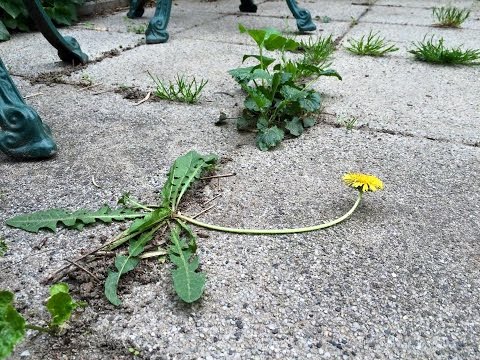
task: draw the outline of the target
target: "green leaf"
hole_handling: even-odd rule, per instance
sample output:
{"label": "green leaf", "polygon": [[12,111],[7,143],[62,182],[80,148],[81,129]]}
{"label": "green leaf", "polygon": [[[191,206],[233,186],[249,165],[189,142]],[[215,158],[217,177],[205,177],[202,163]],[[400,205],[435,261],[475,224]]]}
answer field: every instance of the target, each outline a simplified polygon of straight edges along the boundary
{"label": "green leaf", "polygon": [[7,29],[1,20],[0,21],[0,41],[6,41],[10,39],[10,35]]}
{"label": "green leaf", "polygon": [[111,210],[108,206],[104,206],[96,211],[81,209],[71,213],[61,209],[53,209],[35,212],[30,214],[20,215],[7,220],[6,223],[9,226],[22,229],[31,232],[37,233],[40,229],[45,228],[55,231],[59,223],[63,223],[63,225],[69,228],[81,229],[84,224],[92,224],[98,221],[105,223],[110,223],[114,220],[118,221],[132,219],[144,216],[144,213],[139,213],[131,209],[118,208]]}
{"label": "green leaf", "polygon": [[298,102],[299,106],[304,110],[308,112],[312,112],[317,110],[320,108],[321,102],[320,94],[313,90],[301,90],[288,85],[283,85],[280,91],[286,100],[293,102]]}
{"label": "green leaf", "polygon": [[308,128],[314,126],[316,122],[316,119],[313,117],[307,117],[302,120],[304,128]]}
{"label": "green leaf", "polygon": [[119,282],[122,275],[133,270],[138,265],[140,261],[138,257],[144,250],[147,243],[153,239],[154,230],[151,231],[142,233],[137,239],[130,240],[129,248],[129,252],[127,256],[123,255],[117,255],[115,262],[116,271],[109,271],[105,284],[105,295],[112,304],[117,306],[122,303],[117,294]]}
{"label": "green leaf", "polygon": [[269,123],[268,119],[264,116],[259,116],[257,121],[256,128],[261,131],[261,130],[265,130],[268,128],[269,124]]}
{"label": "green leaf", "polygon": [[272,101],[262,92],[260,88],[245,87],[248,93],[248,95],[244,101],[244,105],[247,109],[252,111],[263,112],[269,109],[272,105]]}
{"label": "green leaf", "polygon": [[137,232],[142,232],[163,221],[170,217],[171,213],[170,209],[163,207],[161,207],[145,215],[144,218],[136,219],[130,226],[128,232],[130,234]]}
{"label": "green leaf", "polygon": [[187,190],[195,181],[199,179],[201,175],[204,171],[212,168],[217,161],[217,157],[214,155],[201,155],[195,151],[191,151],[186,154],[176,159],[169,172],[167,181],[162,190],[163,206],[169,207],[173,213],[177,209],[182,197]]}
{"label": "green leaf", "polygon": [[115,262],[116,271],[109,270],[107,278],[105,282],[105,295],[112,305],[118,306],[121,304],[121,300],[118,298],[117,291],[118,286],[121,276],[126,273],[134,269],[139,263],[139,259],[121,255],[117,255]]}
{"label": "green leaf", "polygon": [[[181,230],[179,226],[177,226],[171,229],[170,239],[172,243],[169,249],[169,257],[171,261],[176,267],[172,272],[172,276],[175,290],[179,297],[184,301],[188,303],[191,303],[199,299],[203,293],[206,281],[205,274],[198,272],[199,262],[198,256],[195,256],[191,243],[195,243],[195,238],[191,230],[186,232],[187,239],[181,238],[180,235]],[[182,228],[188,227],[183,223]]]}
{"label": "green leaf", "polygon": [[239,83],[247,83],[251,80],[251,76],[254,69],[259,68],[256,66],[252,66],[250,67],[238,68],[229,70],[228,73]]}
{"label": "green leaf", "polygon": [[69,289],[67,284],[63,283],[53,285],[50,289],[50,296],[47,301],[46,306],[52,318],[50,325],[55,326],[59,326],[63,324],[69,320],[74,310],[79,307],[79,303],[75,302],[69,293]]}
{"label": "green leaf", "polygon": [[270,83],[272,79],[272,75],[268,72],[264,70],[260,69],[256,69],[251,73],[252,80],[261,79],[266,80]]}
{"label": "green leaf", "polygon": [[15,19],[16,17],[22,13],[22,6],[23,4],[20,0],[18,3],[14,1],[10,0],[0,0],[0,8],[4,10],[10,16]]}
{"label": "green leaf", "polygon": [[258,132],[256,143],[258,148],[262,151],[266,151],[277,146],[284,138],[284,131],[276,126],[274,126]]}
{"label": "green leaf", "polygon": [[294,101],[298,101],[303,98],[307,95],[305,91],[288,85],[283,85],[280,90],[280,92],[285,99],[286,100],[294,102]]}
{"label": "green leaf", "polygon": [[342,78],[339,73],[335,70],[331,69],[324,69],[326,70],[321,70],[318,74],[321,76],[331,76],[336,77],[340,80],[342,80]]}
{"label": "green leaf", "polygon": [[302,122],[298,117],[294,117],[291,121],[286,121],[285,129],[286,129],[294,136],[300,136],[304,131],[304,127]]}
{"label": "green leaf", "polygon": [[321,98],[319,93],[315,91],[312,90],[307,92],[305,97],[298,100],[299,104],[301,108],[308,112],[313,112],[319,109],[321,105]]}
{"label": "green leaf", "polygon": [[0,291],[0,359],[6,359],[11,353],[16,344],[24,338],[25,332],[25,320],[16,310],[13,305],[14,295],[8,291]]}
{"label": "green leaf", "polygon": [[54,284],[50,289],[50,294],[51,296],[55,295],[59,293],[69,293],[69,288],[67,284],[65,283],[56,283],[58,284]]}
{"label": "green leaf", "polygon": [[264,45],[265,49],[269,50],[270,51],[280,50],[285,51],[292,51],[297,50],[300,45],[300,44],[295,41],[291,39],[286,38],[278,34],[271,34],[266,40],[265,38]]}
{"label": "green leaf", "polygon": [[264,56],[249,54],[243,56],[242,63],[245,62],[246,59],[250,58],[254,58],[258,60],[262,65],[263,63],[263,67],[266,68],[276,60],[275,58],[272,58]]}
{"label": "green leaf", "polygon": [[259,47],[263,47],[265,40],[267,40],[270,36],[275,35],[280,35],[281,33],[277,30],[272,28],[258,29],[248,29],[241,24],[239,24],[239,29],[241,33],[248,33],[257,44]]}

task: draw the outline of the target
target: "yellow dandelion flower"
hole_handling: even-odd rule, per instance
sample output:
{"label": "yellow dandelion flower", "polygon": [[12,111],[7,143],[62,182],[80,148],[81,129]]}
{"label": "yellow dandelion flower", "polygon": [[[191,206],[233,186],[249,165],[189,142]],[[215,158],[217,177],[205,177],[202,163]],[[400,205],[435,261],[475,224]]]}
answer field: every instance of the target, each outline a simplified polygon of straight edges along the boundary
{"label": "yellow dandelion flower", "polygon": [[343,176],[343,180],[346,185],[359,190],[363,192],[372,191],[372,192],[383,189],[383,183],[380,179],[375,176],[366,174],[358,173],[348,173]]}

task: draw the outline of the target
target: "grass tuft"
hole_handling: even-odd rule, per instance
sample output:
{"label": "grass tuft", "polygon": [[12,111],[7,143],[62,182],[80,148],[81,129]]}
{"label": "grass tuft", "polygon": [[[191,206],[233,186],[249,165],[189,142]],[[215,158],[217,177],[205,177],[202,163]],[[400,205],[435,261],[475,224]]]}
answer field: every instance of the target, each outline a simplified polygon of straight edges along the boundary
{"label": "grass tuft", "polygon": [[374,34],[371,30],[368,35],[364,35],[358,40],[352,39],[348,39],[349,46],[344,47],[352,53],[359,55],[376,56],[383,56],[388,53],[394,52],[399,49],[394,45],[385,40],[384,38],[380,37],[378,32]]}
{"label": "grass tuft", "polygon": [[480,65],[480,49],[462,49],[461,46],[456,48],[446,48],[444,45],[444,39],[440,38],[436,43],[432,37],[428,40],[424,39],[422,42],[414,43],[415,48],[408,51],[413,54],[417,60],[431,63],[451,65]]}
{"label": "grass tuft", "polygon": [[433,16],[436,21],[435,25],[445,27],[452,27],[457,28],[468,18],[470,14],[470,10],[466,9],[462,9],[451,6],[447,6],[445,7],[438,7],[440,8],[434,7],[433,10]]}
{"label": "grass tuft", "polygon": [[152,78],[156,85],[155,95],[161,99],[173,101],[189,103],[192,104],[197,102],[201,92],[209,80],[202,79],[199,83],[194,76],[190,82],[186,76],[176,74],[174,82],[168,80],[168,83],[164,82],[157,77],[148,72],[149,76]]}
{"label": "grass tuft", "polygon": [[309,37],[308,41],[301,40],[300,47],[304,53],[304,63],[316,66],[322,69],[331,66],[331,61],[332,55],[335,49],[335,44],[333,40],[331,35],[327,37],[319,37],[316,41]]}

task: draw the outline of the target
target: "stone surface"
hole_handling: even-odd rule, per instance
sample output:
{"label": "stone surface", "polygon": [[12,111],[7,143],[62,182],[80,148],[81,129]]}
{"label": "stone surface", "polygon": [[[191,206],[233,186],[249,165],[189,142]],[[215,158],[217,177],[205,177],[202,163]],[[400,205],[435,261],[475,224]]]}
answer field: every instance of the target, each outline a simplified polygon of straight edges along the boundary
{"label": "stone surface", "polygon": [[[80,81],[86,72],[96,82],[117,86],[134,86],[141,89],[150,90],[154,89],[154,83],[147,71],[164,81],[173,80],[177,74],[190,77],[195,76],[198,81],[205,79],[209,80],[204,92],[203,101],[212,101],[235,96],[241,96],[241,91],[228,73],[228,70],[242,66],[241,60],[244,54],[258,51],[255,47],[187,39],[183,40],[173,39],[168,43],[156,46],[143,46],[130,50],[118,58],[106,59],[99,63],[90,65],[85,69],[70,75],[69,81]],[[117,70],[121,67],[122,71]]]}
{"label": "stone surface", "polygon": [[[64,70],[72,65],[65,64],[58,58],[56,49],[39,33],[29,33],[27,34],[17,34],[9,41],[1,43],[1,48],[0,56],[12,74],[27,76],[37,75],[43,73]],[[129,33],[125,34],[111,32],[69,28],[59,32],[64,36],[73,36],[80,44],[82,51],[88,55],[90,61],[94,61],[103,58],[113,51],[119,52],[126,48],[134,47],[143,41],[141,35]]]}
{"label": "stone surface", "polygon": [[254,44],[253,40],[246,34],[241,34],[238,29],[238,24],[241,24],[248,28],[263,28],[272,27],[281,30],[286,34],[298,40],[307,39],[311,36],[327,36],[331,35],[335,39],[339,38],[347,32],[349,25],[347,22],[331,22],[318,25],[317,30],[308,34],[298,34],[295,19],[281,19],[269,17],[264,17],[248,15],[233,15],[231,16],[226,16],[219,20],[208,23],[201,27],[191,29],[179,35],[181,37],[219,42],[237,43],[244,44]]}
{"label": "stone surface", "polygon": [[[113,261],[109,256],[85,265],[101,279],[100,283],[78,269],[65,278],[75,297],[87,301],[90,306],[75,315],[65,336],[52,337],[29,332],[25,341],[18,345],[11,359],[132,359],[131,349],[144,359],[474,359],[479,358],[480,304],[479,282],[480,148],[479,67],[453,67],[435,66],[414,61],[404,49],[426,31],[443,35],[448,43],[474,46],[480,30],[471,27],[456,31],[428,27],[430,1],[385,0],[369,5],[354,5],[349,1],[299,2],[318,16],[333,14],[321,35],[329,29],[340,42],[374,29],[399,45],[403,50],[383,58],[357,57],[339,48],[332,65],[345,79],[322,78],[314,85],[324,96],[324,108],[317,125],[296,139],[286,139],[278,149],[264,154],[254,147],[254,133],[238,133],[232,118],[223,126],[213,125],[221,111],[233,118],[240,113],[244,96],[226,71],[241,64],[242,55],[257,49],[235,30],[239,19],[250,27],[294,25],[293,19],[284,20],[286,5],[278,1],[260,3],[258,15],[239,15],[237,2],[222,0],[211,2],[180,0],[174,4],[169,43],[150,47],[142,43],[142,36],[128,32],[121,13],[90,19],[69,30],[96,61],[77,69],[61,66],[48,44],[37,34],[15,35],[12,41],[0,44],[0,55],[8,67],[20,75],[13,78],[23,95],[36,95],[27,99],[53,131],[60,150],[55,158],[42,162],[18,162],[0,154],[0,234],[9,249],[0,260],[0,288],[15,291],[17,308],[30,320],[48,321],[43,305],[49,289],[42,281],[65,261],[101,244],[124,229],[120,223],[87,227],[81,232],[63,230],[31,234],[6,227],[3,221],[15,215],[48,208],[97,208],[106,203],[112,207],[125,191],[147,203],[156,203],[168,169],[176,157],[191,149],[222,156],[217,173],[236,175],[202,182],[186,199],[182,212],[194,215],[206,207],[205,202],[220,194],[200,220],[227,226],[259,228],[294,227],[318,224],[344,214],[354,203],[357,192],[342,185],[341,175],[356,170],[377,175],[385,182],[385,191],[365,195],[360,206],[347,221],[323,231],[285,236],[243,236],[196,229],[202,270],[208,275],[204,298],[191,305],[184,305],[172,291],[170,265],[153,260],[144,262],[123,280],[119,290],[123,305],[115,309],[103,296],[103,281]],[[146,69],[166,80],[178,73],[209,79],[197,106],[152,100],[135,105],[153,86]],[[412,25],[401,25],[413,7],[424,10],[406,20]],[[110,57],[101,54],[123,45],[121,51]],[[344,122],[356,118],[352,131],[346,131]],[[398,16],[387,6],[404,7]],[[358,17],[359,25],[350,24],[349,14]],[[61,78],[51,78],[49,71],[62,72]],[[99,86],[85,89],[86,79]]]}
{"label": "stone surface", "polygon": [[[432,10],[430,9],[403,7],[388,7],[374,6],[362,19],[362,21],[378,23],[403,24],[410,25],[415,25],[430,26],[436,22],[432,15]],[[462,24],[462,28],[480,29],[480,22],[473,16],[468,19]]]}
{"label": "stone surface", "polygon": [[[128,10],[124,9],[113,14],[109,14],[86,20],[77,27],[93,30],[127,33],[135,33],[139,35],[144,35],[147,26],[155,11],[155,7],[146,7],[144,15],[140,18],[130,19],[126,17],[127,11]],[[223,15],[213,12],[199,12],[192,16],[191,12],[173,7],[168,27],[168,32],[172,36],[177,33],[200,25],[208,21],[214,21]]]}
{"label": "stone surface", "polygon": [[480,75],[480,69],[476,67],[455,67],[435,66],[399,56],[390,56],[382,58],[356,56],[345,53],[337,53],[334,66],[343,77],[341,82],[332,78],[321,80],[316,87],[326,95],[326,111],[337,115],[332,121],[342,122],[353,117],[357,119],[357,126],[370,126],[375,128],[419,136],[474,145],[480,143],[480,132],[477,131],[480,106],[476,95],[480,90],[479,84],[470,80]]}
{"label": "stone surface", "polygon": [[[325,16],[329,18],[332,21],[343,21],[350,22],[352,18],[357,19],[368,7],[364,5],[352,5],[352,1],[348,0],[338,0],[334,1],[322,0],[299,1],[298,5],[310,12],[317,26],[323,26],[322,22]],[[259,15],[272,16],[284,16],[293,17],[285,1],[283,0],[276,0],[272,1],[269,1],[259,6],[258,13]]]}

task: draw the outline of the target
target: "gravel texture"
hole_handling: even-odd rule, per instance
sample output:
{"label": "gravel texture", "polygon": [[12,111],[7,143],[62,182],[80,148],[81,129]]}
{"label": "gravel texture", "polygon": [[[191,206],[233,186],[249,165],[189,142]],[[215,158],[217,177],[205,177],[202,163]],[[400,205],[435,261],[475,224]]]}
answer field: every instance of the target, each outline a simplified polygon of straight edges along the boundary
{"label": "gravel texture", "polygon": [[[282,27],[285,3],[278,1],[259,2],[259,14],[246,16],[236,12],[239,4],[229,1],[174,1],[171,38],[166,45],[143,45],[142,35],[129,32],[122,13],[87,20],[90,30],[79,24],[64,31],[75,36],[95,61],[80,69],[60,64],[48,46],[34,46],[40,34],[17,35],[9,42],[0,44],[1,55],[23,95],[42,93],[27,100],[52,129],[60,151],[54,159],[42,162],[18,162],[0,154],[0,238],[4,238],[9,250],[0,260],[0,288],[15,291],[17,308],[29,319],[48,319],[42,304],[49,290],[42,281],[66,260],[103,243],[126,227],[120,223],[88,227],[81,232],[63,230],[31,234],[4,226],[5,220],[15,215],[48,208],[97,208],[106,203],[112,206],[125,191],[148,203],[155,202],[171,162],[191,149],[221,156],[218,173],[236,175],[203,182],[187,198],[184,213],[198,213],[205,201],[220,193],[216,206],[200,218],[207,222],[238,227],[263,228],[307,226],[337,217],[350,208],[357,194],[340,183],[344,172],[357,171],[375,174],[385,182],[385,191],[368,194],[352,217],[338,226],[319,232],[286,236],[242,236],[197,229],[201,269],[208,275],[204,298],[189,306],[180,301],[171,288],[170,265],[148,260],[124,278],[118,292],[124,304],[116,309],[103,297],[103,285],[81,271],[72,271],[66,279],[74,296],[87,302],[89,306],[75,315],[64,335],[54,337],[29,332],[25,341],[18,345],[11,359],[135,359],[163,359],[480,359],[480,179],[480,113],[478,67],[443,67],[417,63],[404,51],[379,59],[353,56],[340,47],[332,65],[345,80],[323,79],[314,86],[323,94],[325,107],[317,125],[297,139],[285,140],[278,149],[264,154],[254,147],[254,134],[237,132],[234,119],[222,127],[214,124],[222,110],[233,118],[240,113],[244,96],[225,71],[241,64],[241,56],[256,49],[235,32],[236,22]],[[432,1],[397,1],[360,2],[300,1],[315,17],[330,16],[332,22],[320,25],[314,37],[332,31],[339,42],[373,28],[403,46],[439,29],[429,27]],[[150,100],[138,106],[134,104],[154,88],[145,70],[169,79],[175,72],[205,77],[209,82],[198,104],[190,105]],[[444,31],[453,45],[480,38],[477,12],[463,30]],[[105,256],[87,266],[101,281],[105,278],[112,259]],[[359,120],[349,132],[342,122],[353,117]],[[86,75],[100,86],[84,90]],[[39,53],[30,64],[24,59]],[[356,26],[344,14],[356,17]]]}

